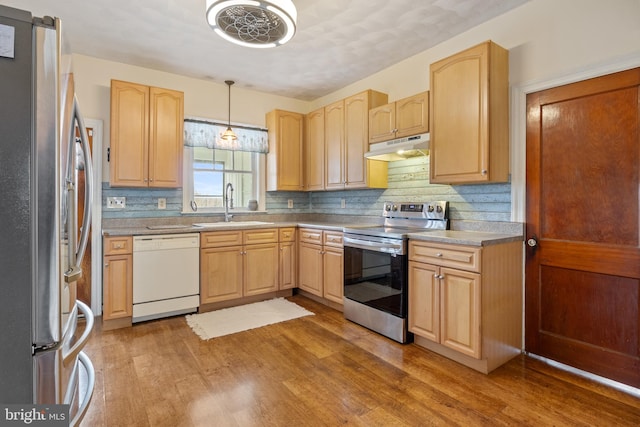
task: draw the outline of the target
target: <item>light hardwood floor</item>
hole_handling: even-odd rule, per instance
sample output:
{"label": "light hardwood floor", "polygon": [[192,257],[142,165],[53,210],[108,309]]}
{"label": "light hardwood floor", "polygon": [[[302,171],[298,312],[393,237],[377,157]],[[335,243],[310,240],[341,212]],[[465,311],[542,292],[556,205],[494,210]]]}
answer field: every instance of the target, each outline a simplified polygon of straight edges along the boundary
{"label": "light hardwood floor", "polygon": [[115,331],[102,331],[99,324],[86,350],[96,368],[96,385],[93,399],[82,426],[332,426],[344,424],[365,426],[488,425],[529,425],[640,426],[640,399],[567,373],[525,356],[519,357],[488,375],[481,374],[412,344],[401,345],[345,320],[341,313],[297,294],[291,300],[312,311],[315,315],[207,341],[200,340],[190,329],[182,316],[143,323]]}

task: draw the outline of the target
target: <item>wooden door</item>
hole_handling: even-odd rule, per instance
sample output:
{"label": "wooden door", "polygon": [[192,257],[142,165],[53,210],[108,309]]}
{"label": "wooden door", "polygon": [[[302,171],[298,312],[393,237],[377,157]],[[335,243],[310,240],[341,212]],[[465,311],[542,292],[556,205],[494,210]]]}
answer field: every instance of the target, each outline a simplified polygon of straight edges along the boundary
{"label": "wooden door", "polygon": [[200,262],[200,300],[202,304],[210,303],[234,299],[242,297],[243,285],[243,263],[242,246],[230,246],[232,247],[211,248],[201,249]]}
{"label": "wooden door", "polygon": [[267,191],[300,191],[304,188],[303,161],[304,115],[298,113],[279,110],[274,110],[266,114],[267,126],[269,130],[269,152],[267,156]]}
{"label": "wooden door", "polygon": [[471,357],[479,359],[481,355],[481,282],[480,274],[442,267],[439,271],[440,299],[441,344]]}
{"label": "wooden door", "polygon": [[104,258],[104,284],[103,319],[108,320],[132,316],[133,308],[133,294],[132,290],[133,274],[132,268],[133,262],[131,253],[121,255],[109,255]]}
{"label": "wooden door", "polygon": [[277,243],[269,243],[267,244],[249,245],[244,248],[244,296],[250,296],[270,292],[274,292],[278,290],[278,280],[279,252]]}
{"label": "wooden door", "polygon": [[325,186],[324,172],[325,168],[325,134],[324,107],[309,113],[306,117],[306,133],[307,137],[305,143],[305,191],[311,191],[324,190]]}
{"label": "wooden door", "polygon": [[344,99],[345,134],[344,132],[345,146],[345,188],[364,188],[367,186],[366,177],[366,161],[363,154],[368,151],[369,141],[368,133],[369,101],[369,92],[363,92]]}
{"label": "wooden door", "polygon": [[369,110],[369,143],[375,143],[387,141],[395,138],[396,124],[396,102],[387,104]]}
{"label": "wooden door", "polygon": [[527,95],[527,214],[526,234],[532,246],[528,246],[526,258],[526,351],[640,388],[640,289],[639,206],[640,171],[640,68]]}
{"label": "wooden door", "polygon": [[427,91],[405,98],[396,102],[396,137],[399,138],[429,132],[429,124],[428,120],[429,114],[429,92]]}
{"label": "wooden door", "polygon": [[150,187],[174,188],[182,187],[183,150],[184,96],[183,92],[152,87],[149,90],[149,148],[148,183]]}
{"label": "wooden door", "polygon": [[340,248],[325,247],[323,257],[323,294],[326,299],[342,305],[343,304],[344,286],[343,272],[344,270],[344,250]]}
{"label": "wooden door", "polygon": [[342,100],[325,107],[325,189],[329,190],[336,189],[344,189],[344,169],[345,165],[344,144],[344,101]]}
{"label": "wooden door", "polygon": [[144,85],[120,81],[112,80],[111,85],[110,163],[110,185],[122,187],[148,187],[148,169],[149,87]]}
{"label": "wooden door", "polygon": [[438,274],[439,268],[434,265],[409,261],[408,296],[408,328],[410,332],[438,343],[440,342],[440,291],[439,280],[435,278]]}
{"label": "wooden door", "polygon": [[301,241],[299,244],[299,268],[298,287],[317,296],[323,296],[323,277],[322,246]]}
{"label": "wooden door", "polygon": [[295,288],[297,283],[296,278],[297,267],[296,258],[296,245],[295,241],[291,241],[287,242],[282,242],[279,244],[280,248],[279,261],[279,290]]}

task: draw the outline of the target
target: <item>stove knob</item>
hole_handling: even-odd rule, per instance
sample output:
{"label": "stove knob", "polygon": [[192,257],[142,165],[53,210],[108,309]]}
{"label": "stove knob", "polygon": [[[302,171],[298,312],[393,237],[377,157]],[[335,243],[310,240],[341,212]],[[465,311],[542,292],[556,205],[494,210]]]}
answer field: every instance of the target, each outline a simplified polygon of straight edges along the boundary
{"label": "stove knob", "polygon": [[391,211],[391,205],[389,204],[385,204],[385,210],[387,211]]}
{"label": "stove knob", "polygon": [[436,212],[441,213],[442,213],[443,210],[441,206],[439,205],[437,205],[436,208]]}
{"label": "stove knob", "polygon": [[394,204],[392,209],[393,209],[394,212],[398,210],[398,209],[397,205]]}
{"label": "stove knob", "polygon": [[428,205],[428,209],[427,207],[428,212],[433,212],[434,210],[434,209],[433,205]]}

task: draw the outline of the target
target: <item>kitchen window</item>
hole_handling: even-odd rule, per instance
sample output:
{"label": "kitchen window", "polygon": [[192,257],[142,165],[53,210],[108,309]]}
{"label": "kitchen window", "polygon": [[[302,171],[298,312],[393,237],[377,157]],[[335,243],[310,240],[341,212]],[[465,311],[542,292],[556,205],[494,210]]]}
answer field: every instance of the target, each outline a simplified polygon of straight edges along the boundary
{"label": "kitchen window", "polygon": [[236,211],[247,210],[249,200],[258,200],[259,210],[264,210],[265,188],[264,178],[265,174],[265,154],[267,147],[267,132],[261,129],[242,127],[233,127],[234,132],[238,135],[238,140],[233,142],[231,146],[225,141],[221,141],[219,136],[227,127],[212,122],[185,120],[185,131],[183,195],[183,213],[203,212],[207,213],[224,211],[224,191],[229,182],[233,187],[233,206]]}

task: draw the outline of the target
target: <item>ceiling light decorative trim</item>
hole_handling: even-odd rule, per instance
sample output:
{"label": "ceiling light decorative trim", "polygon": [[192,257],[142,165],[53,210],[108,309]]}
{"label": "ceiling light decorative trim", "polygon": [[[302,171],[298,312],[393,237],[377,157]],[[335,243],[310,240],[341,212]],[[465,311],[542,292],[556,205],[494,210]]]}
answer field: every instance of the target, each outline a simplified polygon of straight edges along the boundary
{"label": "ceiling light decorative trim", "polygon": [[206,17],[208,23],[220,37],[228,41],[242,46],[254,48],[271,48],[286,44],[296,33],[297,12],[292,0],[206,0]]}

